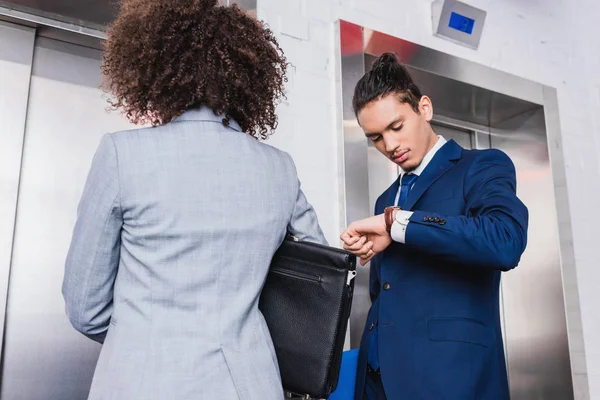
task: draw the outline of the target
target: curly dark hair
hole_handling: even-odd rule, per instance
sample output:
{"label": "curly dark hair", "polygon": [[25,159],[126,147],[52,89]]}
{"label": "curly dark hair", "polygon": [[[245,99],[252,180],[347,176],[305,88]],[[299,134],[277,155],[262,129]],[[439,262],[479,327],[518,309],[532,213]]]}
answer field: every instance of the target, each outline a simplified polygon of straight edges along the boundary
{"label": "curly dark hair", "polygon": [[216,115],[224,115],[223,125],[228,125],[230,118],[234,119],[245,132],[259,139],[265,139],[277,126],[276,106],[281,98],[285,98],[284,88],[288,63],[273,33],[261,22],[248,15],[237,6],[218,6],[218,0],[122,0],[120,10],[115,21],[109,26],[101,70],[105,78],[104,88],[114,96],[109,102],[115,109],[121,109],[130,121],[136,124],[150,123],[155,126],[167,123],[191,108],[206,106],[212,109]]}
{"label": "curly dark hair", "polygon": [[375,60],[370,71],[363,76],[356,85],[353,98],[353,108],[356,116],[367,105],[374,101],[392,94],[397,95],[400,102],[409,104],[416,113],[419,114],[419,102],[422,97],[422,93],[413,80],[405,66],[400,63],[396,54],[392,53],[384,53]]}

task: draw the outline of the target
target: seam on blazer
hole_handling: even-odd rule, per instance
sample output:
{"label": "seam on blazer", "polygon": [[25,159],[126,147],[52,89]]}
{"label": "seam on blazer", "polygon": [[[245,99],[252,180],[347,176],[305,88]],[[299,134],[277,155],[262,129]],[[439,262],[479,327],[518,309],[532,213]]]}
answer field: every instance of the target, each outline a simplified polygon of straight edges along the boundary
{"label": "seam on blazer", "polygon": [[[220,295],[221,291],[220,290],[221,276],[223,268],[222,266],[223,260],[223,249],[222,244],[219,248],[219,263],[217,267],[216,295],[217,311],[217,337],[219,346],[223,346],[222,342],[221,333],[221,313],[222,311],[221,306]],[[224,175],[222,165],[222,158],[219,158],[220,162],[218,170],[219,176],[220,177],[219,182],[224,182]],[[223,135],[221,135],[221,132],[218,132],[218,141],[219,147],[223,146],[222,139],[223,141]],[[219,225],[222,229],[227,226],[225,220],[221,220]],[[227,235],[223,229],[223,235]],[[210,122],[216,122],[214,121],[207,121]]]}
{"label": "seam on blazer", "polygon": [[296,167],[292,157],[287,153],[283,153],[287,156],[289,165],[291,168],[293,175],[292,177],[294,181],[295,189],[294,194],[295,192],[295,197],[292,201],[292,211],[289,219],[286,228],[292,223],[296,214],[296,208],[299,194],[300,190],[300,182],[298,176]]}
{"label": "seam on blazer", "polygon": [[115,153],[115,158],[117,166],[117,184],[118,190],[117,195],[119,199],[119,209],[121,213],[122,216],[123,212],[122,206],[121,189],[121,184],[120,186],[121,179],[120,168],[119,157],[117,147],[113,137],[113,134],[109,133],[108,135],[110,139],[114,149]]}
{"label": "seam on blazer", "polygon": [[[96,247],[98,247],[98,243],[102,243],[106,233],[106,228],[112,214],[112,210],[115,203],[119,198],[119,210],[122,214],[120,199],[120,190],[119,175],[118,160],[115,143],[110,133],[107,135],[110,140],[115,150],[115,160],[117,163],[117,193],[110,206],[109,211],[106,217],[102,228],[102,232],[97,243]],[[90,281],[91,281],[90,277],[94,270],[95,269],[99,251],[96,251],[93,259],[91,267],[86,277],[86,281],[84,287],[84,295],[83,300],[79,308],[79,316],[82,316],[88,299]]]}
{"label": "seam on blazer", "polygon": [[230,366],[222,346],[220,348],[220,352],[228,371],[230,379],[239,400],[243,399],[242,398],[242,397],[239,390]]}
{"label": "seam on blazer", "polygon": [[[84,297],[79,309],[79,316],[83,315],[83,311],[87,302],[89,291],[89,287],[91,279],[89,278],[95,269],[99,251],[96,251],[93,259],[91,267],[86,277],[86,280],[84,288]],[[106,233],[106,227],[109,221],[112,214],[111,210],[119,196],[117,195],[113,200],[109,209],[109,212],[106,217],[103,225],[102,232],[99,238],[98,243],[102,243],[104,237]]]}

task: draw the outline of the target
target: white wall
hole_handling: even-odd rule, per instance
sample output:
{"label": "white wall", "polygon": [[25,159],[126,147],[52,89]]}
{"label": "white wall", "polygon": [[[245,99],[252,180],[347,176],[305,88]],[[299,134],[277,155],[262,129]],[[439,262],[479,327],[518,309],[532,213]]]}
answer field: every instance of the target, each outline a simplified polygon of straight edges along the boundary
{"label": "white wall", "polygon": [[[258,0],[258,17],[269,24],[294,67],[290,72],[288,101],[280,106],[280,129],[268,142],[291,153],[295,160],[307,197],[315,207],[326,235],[331,244],[337,245],[341,223],[338,185],[343,173],[338,167],[338,140],[334,86],[334,21],[342,19],[537,82],[557,89],[561,123],[562,143],[565,162],[585,352],[581,343],[572,348],[576,389],[583,391],[576,397],[584,399],[585,383],[589,378],[590,399],[600,399],[600,306],[600,271],[597,234],[599,218],[596,213],[600,198],[600,164],[597,159],[600,149],[600,46],[600,5],[590,0],[466,0],[468,4],[488,11],[479,50],[471,50],[433,36],[431,24],[431,0]],[[580,318],[570,310],[569,322]],[[568,328],[572,333],[579,328],[574,324]]]}

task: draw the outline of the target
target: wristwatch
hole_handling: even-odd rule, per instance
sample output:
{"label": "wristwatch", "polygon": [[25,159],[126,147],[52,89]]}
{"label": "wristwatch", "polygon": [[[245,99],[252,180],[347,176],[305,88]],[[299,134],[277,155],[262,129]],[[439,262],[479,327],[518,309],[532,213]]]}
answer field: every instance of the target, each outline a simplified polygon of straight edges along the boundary
{"label": "wristwatch", "polygon": [[389,206],[384,209],[384,218],[387,232],[390,233],[391,231],[392,225],[394,221],[394,210],[401,210],[401,208],[397,206]]}

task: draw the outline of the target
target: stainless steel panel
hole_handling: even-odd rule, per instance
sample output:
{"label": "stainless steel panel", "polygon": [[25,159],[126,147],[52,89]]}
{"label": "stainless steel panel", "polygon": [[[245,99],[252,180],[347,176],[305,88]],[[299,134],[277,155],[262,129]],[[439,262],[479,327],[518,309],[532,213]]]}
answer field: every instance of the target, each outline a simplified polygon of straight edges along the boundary
{"label": "stainless steel panel", "polygon": [[4,22],[0,22],[0,198],[0,359],[2,355],[1,345],[3,340],[6,304],[14,230],[24,134],[35,36],[35,29],[19,26]]}
{"label": "stainless steel panel", "polygon": [[511,157],[517,170],[518,194],[529,210],[528,246],[517,269],[503,275],[503,302],[505,318],[504,335],[508,352],[507,357],[512,398],[532,400],[552,399],[565,400],[574,398],[568,343],[560,260],[558,228],[552,174],[550,166],[543,110],[536,110],[492,129],[491,143],[492,147],[501,149]]}
{"label": "stainless steel panel", "polygon": [[471,149],[474,147],[473,140],[474,136],[474,132],[464,129],[460,129],[433,122],[432,126],[436,134],[443,136],[447,140],[453,139],[462,147],[466,149]]}
{"label": "stainless steel panel", "polygon": [[[89,14],[88,5],[84,2],[65,0],[58,2],[47,2],[35,0],[20,0],[8,2],[0,0],[0,21],[6,21],[17,24],[22,24],[37,29],[37,35],[101,50],[103,42],[106,38],[105,28],[107,24],[115,18],[116,4],[105,0],[93,0],[95,7],[93,14]],[[220,0],[220,4],[224,5],[237,4],[242,9],[247,11],[249,15],[256,17],[257,0]],[[76,17],[80,15],[92,15],[93,19],[81,19]]]}
{"label": "stainless steel panel", "polygon": [[559,230],[560,256],[562,263],[562,270],[564,293],[567,312],[567,323],[571,361],[571,366],[575,389],[576,399],[589,400],[589,392],[586,359],[579,301],[579,295],[571,226],[569,201],[567,191],[567,184],[560,125],[558,102],[556,90],[548,87],[544,87],[544,111],[551,168],[552,172]]}
{"label": "stainless steel panel", "polygon": [[488,129],[486,132],[479,131],[475,132],[475,149],[486,149],[491,148],[491,136]]}
{"label": "stainless steel panel", "polygon": [[61,288],[65,259],[76,215],[76,209],[93,154],[103,133],[131,127],[119,112],[107,113],[105,97],[98,87],[100,80],[100,53],[94,50],[42,38],[37,40],[35,48],[27,120],[9,291],[0,395],[2,399],[68,399],[86,399],[100,346],[74,331],[65,316]]}
{"label": "stainless steel panel", "polygon": [[[352,102],[353,88],[364,73],[364,55],[360,53],[355,55],[343,55],[342,49],[338,49],[341,60],[338,79],[342,89],[340,103],[342,104],[343,150],[345,200],[345,221],[349,222],[367,217],[372,214],[368,189],[369,181],[369,175],[367,141],[361,129],[356,122],[352,108]],[[359,267],[359,272],[355,280],[355,287],[352,310],[350,320],[350,345],[354,348],[359,345],[367,314],[370,307],[369,288],[369,275],[368,266]],[[337,27],[340,37],[346,32],[351,31],[352,37],[345,39],[362,43],[362,29],[346,29],[353,24],[343,22]]]}
{"label": "stainless steel panel", "polygon": [[241,9],[246,10],[256,10],[257,6],[257,0],[220,0],[220,4],[230,6],[228,5],[237,4]]}
{"label": "stainless steel panel", "polygon": [[[540,105],[527,101],[462,82],[440,75],[407,65],[409,72],[423,94],[435,99],[434,106],[434,112],[438,115],[487,127],[498,125],[504,121],[513,119],[514,117],[540,108]],[[367,71],[369,69],[376,57],[367,54],[365,58]]]}
{"label": "stainless steel panel", "polygon": [[[478,48],[487,13],[485,11],[456,0],[437,0],[432,3],[433,29],[435,35],[475,49]],[[474,25],[471,32],[464,32],[456,29],[450,26],[452,13],[457,13],[460,15],[474,20]]]}
{"label": "stainless steel panel", "polygon": [[542,105],[544,101],[543,85],[463,59],[385,34],[371,30],[365,27],[365,37],[369,38],[365,45],[365,53],[376,57],[384,52],[391,51],[396,52],[402,61],[411,67],[473,86],[509,96],[525,101]]}
{"label": "stainless steel panel", "polygon": [[[339,204],[338,215],[338,226],[339,232],[343,231],[347,225],[346,216],[346,192],[345,171],[344,169],[345,161],[343,156],[344,152],[344,121],[341,119],[335,119],[336,143],[339,153],[337,160],[338,204]],[[335,28],[334,37],[338,39],[334,41],[334,70],[336,71],[335,90],[335,96],[337,101],[335,101],[337,115],[343,115],[343,98],[344,94],[343,85],[341,78],[342,74],[342,59],[341,28],[339,23],[335,23]],[[348,350],[353,347],[351,341],[351,333],[352,325],[349,319],[344,346],[344,350]],[[362,39],[361,34],[359,39]]]}

